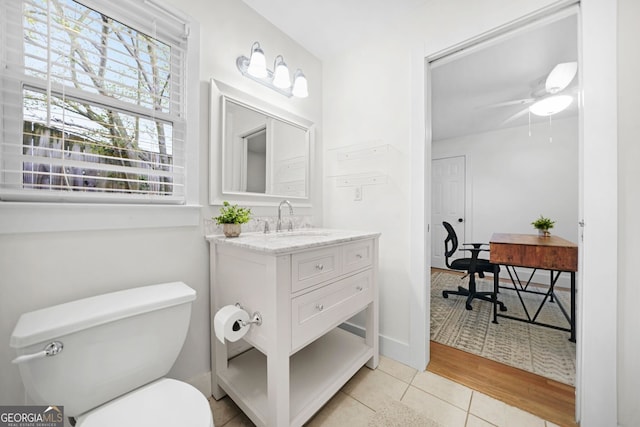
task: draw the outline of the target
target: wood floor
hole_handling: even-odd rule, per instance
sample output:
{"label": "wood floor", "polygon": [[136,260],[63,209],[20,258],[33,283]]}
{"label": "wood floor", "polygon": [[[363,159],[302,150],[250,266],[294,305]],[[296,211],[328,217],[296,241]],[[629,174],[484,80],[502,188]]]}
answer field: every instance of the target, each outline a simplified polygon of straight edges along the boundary
{"label": "wood floor", "polygon": [[431,357],[427,370],[481,392],[501,401],[529,412],[563,427],[575,427],[575,388],[571,386],[469,353],[431,341]]}

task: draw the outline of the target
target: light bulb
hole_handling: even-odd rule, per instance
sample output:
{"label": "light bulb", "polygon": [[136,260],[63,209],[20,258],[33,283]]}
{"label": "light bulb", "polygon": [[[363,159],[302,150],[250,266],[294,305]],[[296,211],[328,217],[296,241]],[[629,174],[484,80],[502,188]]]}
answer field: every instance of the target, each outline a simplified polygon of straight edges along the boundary
{"label": "light bulb", "polygon": [[274,74],[273,83],[277,88],[286,89],[290,88],[291,84],[289,72],[288,68],[281,55],[280,55],[275,59]]}
{"label": "light bulb", "polygon": [[564,110],[569,107],[573,100],[572,96],[566,95],[558,95],[549,97],[536,102],[529,107],[529,111],[534,114],[538,116],[549,116],[560,112]]}
{"label": "light bulb", "polygon": [[255,77],[260,78],[264,78],[267,76],[267,72],[265,56],[258,42],[253,44],[251,56],[247,70],[248,73]]}
{"label": "light bulb", "polygon": [[308,86],[306,78],[302,72],[299,68],[294,75],[294,80],[292,92],[293,95],[300,98],[304,98],[308,97]]}
{"label": "light bulb", "polygon": [[563,90],[571,83],[577,72],[577,62],[570,62],[557,64],[549,74],[545,83],[545,87],[548,93],[554,94]]}

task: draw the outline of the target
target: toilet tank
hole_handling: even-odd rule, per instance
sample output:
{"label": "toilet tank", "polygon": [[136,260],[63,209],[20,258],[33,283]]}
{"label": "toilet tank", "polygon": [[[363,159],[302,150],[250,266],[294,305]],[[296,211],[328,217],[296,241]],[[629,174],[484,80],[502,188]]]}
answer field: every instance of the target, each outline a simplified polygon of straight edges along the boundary
{"label": "toilet tank", "polygon": [[24,386],[34,403],[44,405],[64,405],[65,415],[76,416],[167,374],[174,363],[183,345],[189,326],[192,302],[196,297],[196,292],[182,282],[176,282],[142,287],[87,298],[23,314],[19,319],[11,337],[10,344],[17,352],[18,356],[39,353],[51,342],[60,341],[64,349],[56,355],[28,360],[18,363]]}

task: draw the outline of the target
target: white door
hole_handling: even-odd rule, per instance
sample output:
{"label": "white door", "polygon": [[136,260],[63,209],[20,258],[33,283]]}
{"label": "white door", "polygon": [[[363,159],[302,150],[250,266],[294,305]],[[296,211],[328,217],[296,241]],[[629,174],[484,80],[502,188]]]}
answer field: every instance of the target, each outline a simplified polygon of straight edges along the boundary
{"label": "white door", "polygon": [[431,234],[432,238],[431,265],[437,268],[446,268],[444,253],[444,243],[447,233],[442,224],[443,220],[449,222],[456,231],[459,243],[464,242],[465,198],[465,156],[459,156],[450,158],[436,159],[432,160],[432,219],[433,229]]}

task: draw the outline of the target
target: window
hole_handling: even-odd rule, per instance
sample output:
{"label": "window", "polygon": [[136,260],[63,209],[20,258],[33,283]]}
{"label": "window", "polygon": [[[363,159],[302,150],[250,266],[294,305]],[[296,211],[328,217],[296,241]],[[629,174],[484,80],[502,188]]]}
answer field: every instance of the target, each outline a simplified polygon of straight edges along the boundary
{"label": "window", "polygon": [[152,2],[47,0],[0,1],[4,23],[0,40],[7,50],[0,58],[0,107],[2,111],[2,131],[0,135],[0,199],[7,200],[155,203],[185,203],[185,108],[186,49],[188,26]]}

